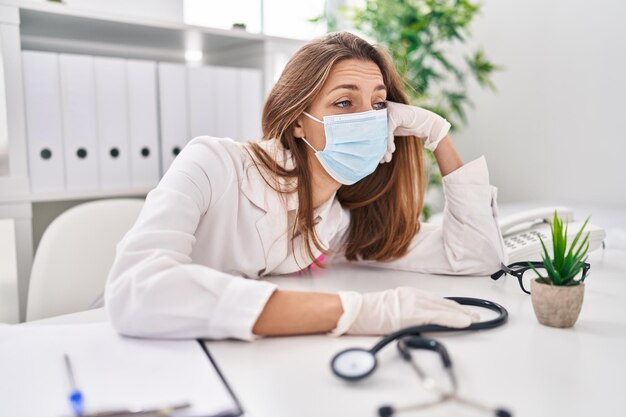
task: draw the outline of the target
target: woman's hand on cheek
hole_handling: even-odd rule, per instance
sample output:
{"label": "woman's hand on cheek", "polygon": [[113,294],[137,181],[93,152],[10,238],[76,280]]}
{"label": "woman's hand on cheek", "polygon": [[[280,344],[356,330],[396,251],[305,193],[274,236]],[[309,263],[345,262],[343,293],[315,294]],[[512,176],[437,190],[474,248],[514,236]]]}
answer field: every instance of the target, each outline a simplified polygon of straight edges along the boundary
{"label": "woman's hand on cheek", "polygon": [[447,134],[451,126],[447,120],[433,112],[419,107],[387,101],[388,123],[388,129],[389,133],[387,153],[384,156],[381,162],[389,162],[396,148],[394,142],[395,136],[415,136],[423,139],[426,148],[432,151],[434,151],[439,143]]}

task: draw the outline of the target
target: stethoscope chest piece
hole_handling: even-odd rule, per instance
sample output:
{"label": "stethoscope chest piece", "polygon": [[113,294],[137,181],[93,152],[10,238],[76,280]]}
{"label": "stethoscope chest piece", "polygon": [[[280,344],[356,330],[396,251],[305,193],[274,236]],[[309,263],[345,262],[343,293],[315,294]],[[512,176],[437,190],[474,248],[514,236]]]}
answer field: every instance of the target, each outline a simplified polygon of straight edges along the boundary
{"label": "stethoscope chest piece", "polygon": [[377,365],[377,360],[375,356],[370,350],[359,348],[350,348],[337,353],[333,358],[331,362],[331,367],[334,374],[343,379],[351,381],[359,380],[368,376],[374,371]]}

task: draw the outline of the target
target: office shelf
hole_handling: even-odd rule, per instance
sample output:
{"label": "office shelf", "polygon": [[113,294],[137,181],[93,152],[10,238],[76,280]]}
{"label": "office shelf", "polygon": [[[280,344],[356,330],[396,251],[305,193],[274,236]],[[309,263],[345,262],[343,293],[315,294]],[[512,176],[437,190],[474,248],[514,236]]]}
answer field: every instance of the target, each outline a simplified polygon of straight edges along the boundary
{"label": "office shelf", "polygon": [[145,196],[152,187],[129,188],[109,190],[95,190],[80,192],[34,193],[29,191],[28,163],[21,55],[22,50],[45,51],[184,63],[187,51],[202,52],[202,59],[197,64],[259,69],[262,74],[262,89],[268,92],[289,56],[302,45],[303,41],[251,33],[236,29],[230,30],[209,28],[158,20],[137,18],[75,9],[67,5],[44,2],[29,2],[21,0],[0,0],[0,106],[0,219],[14,219],[20,318],[24,318],[31,263],[39,238],[49,223],[61,210],[78,203],[95,199],[137,196]]}
{"label": "office shelf", "polygon": [[93,190],[68,192],[42,193],[5,194],[0,196],[0,204],[38,203],[42,203],[56,201],[79,200],[84,200],[108,198],[114,198],[132,196],[145,196],[153,187],[134,187],[130,188],[103,190]]}
{"label": "office shelf", "polygon": [[122,189],[100,190],[90,191],[70,192],[52,193],[30,194],[29,197],[31,203],[38,203],[54,201],[75,200],[84,200],[108,198],[113,198],[133,196],[145,196],[153,187],[141,187],[137,188],[126,188]]}
{"label": "office shelf", "polygon": [[[201,51],[206,58],[205,63],[229,63],[218,58],[223,52],[237,50],[242,47],[246,52],[256,48],[258,54],[263,54],[264,36],[237,30],[222,30],[132,19],[114,20],[110,16],[88,13],[67,12],[62,7],[48,7],[49,11],[25,8],[20,10],[23,49],[76,53],[87,53],[103,55],[184,62],[186,49]],[[259,61],[250,60],[247,66],[254,66]]]}

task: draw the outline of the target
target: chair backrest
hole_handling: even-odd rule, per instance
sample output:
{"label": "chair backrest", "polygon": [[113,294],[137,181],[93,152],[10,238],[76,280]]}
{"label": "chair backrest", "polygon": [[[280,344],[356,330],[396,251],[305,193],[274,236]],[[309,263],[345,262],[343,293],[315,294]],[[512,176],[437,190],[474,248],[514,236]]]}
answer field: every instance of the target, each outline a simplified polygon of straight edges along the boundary
{"label": "chair backrest", "polygon": [[143,199],[111,199],[89,202],[75,206],[59,215],[46,229],[40,241],[33,263],[29,286],[26,317],[27,321],[89,309],[93,302],[102,294],[108,273],[114,259],[116,245],[135,222],[144,203]]}

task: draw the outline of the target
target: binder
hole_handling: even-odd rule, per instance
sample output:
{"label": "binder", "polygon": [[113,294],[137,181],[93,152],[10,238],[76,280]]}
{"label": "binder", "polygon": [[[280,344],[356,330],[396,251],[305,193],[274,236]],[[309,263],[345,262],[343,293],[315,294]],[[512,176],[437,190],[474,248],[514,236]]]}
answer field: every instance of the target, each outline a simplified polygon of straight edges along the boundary
{"label": "binder", "polygon": [[65,186],[64,155],[63,148],[58,58],[56,53],[24,51],[22,57],[26,118],[28,158],[31,192],[60,192],[64,190]]}
{"label": "binder", "polygon": [[59,54],[59,59],[63,136],[65,160],[66,187],[67,191],[92,190],[99,188],[98,156],[97,147],[97,128],[95,102],[95,86],[93,57],[84,55]]}
{"label": "binder", "polygon": [[236,140],[255,140],[261,138],[261,116],[263,101],[263,88],[261,71],[257,69],[203,66],[188,68],[187,73],[189,128],[190,138],[202,135],[232,138]]}
{"label": "binder", "polygon": [[222,67],[214,67],[213,71],[215,90],[215,102],[219,104],[214,107],[216,120],[214,132],[213,134],[218,137],[229,137],[236,140],[240,140],[239,123],[239,115],[240,109],[238,105],[239,101],[238,87],[239,81],[239,70],[236,68]]}
{"label": "binder", "polygon": [[131,173],[131,185],[135,187],[152,187],[158,183],[160,176],[160,156],[158,131],[156,63],[152,61],[136,60],[127,60],[128,109]]}
{"label": "binder", "polygon": [[165,172],[190,138],[188,130],[187,113],[187,71],[185,66],[181,64],[163,63],[159,63],[158,68],[159,90],[159,107],[161,134],[161,161],[162,171]]}
{"label": "binder", "polygon": [[204,66],[202,67],[191,67],[187,68],[188,83],[188,94],[189,130],[190,138],[202,135],[217,136],[217,132],[215,127],[216,121],[216,107],[221,106],[216,95],[214,81],[214,67]]}
{"label": "binder", "polygon": [[261,71],[256,69],[239,68],[238,93],[239,127],[239,139],[243,141],[259,140],[262,135],[261,121],[263,105],[263,88]]}
{"label": "binder", "polygon": [[127,188],[130,184],[130,158],[128,140],[127,101],[126,78],[126,63],[124,59],[96,57],[94,62],[95,66],[96,96],[97,109],[99,164],[101,189]]}

